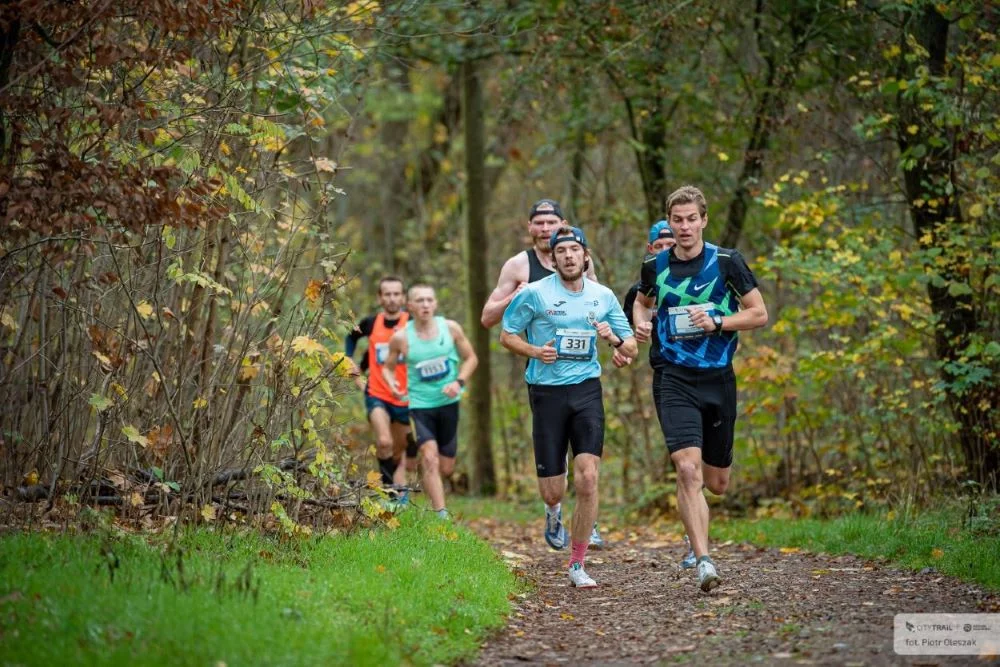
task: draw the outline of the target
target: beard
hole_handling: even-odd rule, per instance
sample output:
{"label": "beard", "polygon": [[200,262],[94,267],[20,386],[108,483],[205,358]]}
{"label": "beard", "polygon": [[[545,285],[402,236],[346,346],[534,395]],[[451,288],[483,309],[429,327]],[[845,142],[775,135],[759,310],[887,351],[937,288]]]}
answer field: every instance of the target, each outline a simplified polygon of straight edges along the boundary
{"label": "beard", "polygon": [[557,272],[562,280],[569,282],[570,281],[574,281],[582,277],[584,270],[583,265],[577,265],[571,269],[567,269],[561,266],[557,262],[556,267]]}

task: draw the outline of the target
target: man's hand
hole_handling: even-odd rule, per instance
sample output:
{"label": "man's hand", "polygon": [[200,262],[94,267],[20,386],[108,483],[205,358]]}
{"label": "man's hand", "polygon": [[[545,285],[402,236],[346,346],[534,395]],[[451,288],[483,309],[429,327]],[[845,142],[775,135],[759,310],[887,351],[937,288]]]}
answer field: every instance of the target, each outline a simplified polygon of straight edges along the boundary
{"label": "man's hand", "polygon": [[442,387],[442,391],[448,398],[454,398],[460,395],[462,388],[460,384],[456,380]]}
{"label": "man's hand", "polygon": [[598,336],[602,339],[613,344],[618,341],[617,337],[612,330],[610,326],[607,322],[601,321],[594,323]]}
{"label": "man's hand", "polygon": [[707,311],[694,307],[690,307],[688,310],[692,324],[700,328],[707,333],[712,333],[716,330],[716,326]]}
{"label": "man's hand", "polygon": [[632,363],[633,358],[626,356],[616,349],[613,353],[612,360],[613,365],[617,368],[621,368]]}
{"label": "man's hand", "polygon": [[554,346],[555,339],[552,339],[540,347],[536,347],[536,353],[535,357],[547,365],[555,362],[557,357],[557,352]]}
{"label": "man's hand", "polygon": [[391,392],[396,399],[400,401],[406,400],[407,396],[406,392],[401,392],[398,383],[394,378],[387,383]]}
{"label": "man's hand", "polygon": [[641,322],[635,326],[635,337],[638,342],[645,343],[651,341],[652,329],[652,322]]}

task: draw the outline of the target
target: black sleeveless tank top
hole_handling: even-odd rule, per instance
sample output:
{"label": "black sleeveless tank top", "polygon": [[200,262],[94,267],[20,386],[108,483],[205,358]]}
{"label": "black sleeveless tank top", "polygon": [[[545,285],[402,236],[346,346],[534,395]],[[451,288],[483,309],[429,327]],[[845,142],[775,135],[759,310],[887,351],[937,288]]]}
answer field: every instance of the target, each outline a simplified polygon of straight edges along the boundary
{"label": "black sleeveless tank top", "polygon": [[544,267],[538,258],[534,249],[529,249],[524,252],[527,254],[529,263],[529,278],[528,282],[531,283],[538,281],[551,275],[556,272]]}

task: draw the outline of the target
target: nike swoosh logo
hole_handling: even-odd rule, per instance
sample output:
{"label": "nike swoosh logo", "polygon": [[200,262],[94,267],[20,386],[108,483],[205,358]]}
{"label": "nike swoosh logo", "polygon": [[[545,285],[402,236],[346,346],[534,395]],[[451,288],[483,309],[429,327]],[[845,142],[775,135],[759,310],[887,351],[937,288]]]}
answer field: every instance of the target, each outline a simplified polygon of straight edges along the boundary
{"label": "nike swoosh logo", "polygon": [[712,283],[704,283],[706,284],[698,285],[694,285],[693,289],[696,291],[700,291]]}

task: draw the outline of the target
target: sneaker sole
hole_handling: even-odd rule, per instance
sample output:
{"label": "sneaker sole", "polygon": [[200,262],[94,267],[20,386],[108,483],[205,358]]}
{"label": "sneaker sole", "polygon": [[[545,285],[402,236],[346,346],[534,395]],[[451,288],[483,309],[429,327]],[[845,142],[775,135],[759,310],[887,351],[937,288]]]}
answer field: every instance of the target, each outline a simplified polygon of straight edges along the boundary
{"label": "sneaker sole", "polygon": [[596,582],[592,584],[588,584],[578,585],[571,581],[571,587],[582,589],[587,589],[596,588],[599,586]]}
{"label": "sneaker sole", "polygon": [[713,577],[708,577],[705,581],[701,583],[700,587],[703,592],[709,592],[721,584],[721,578],[717,576]]}

